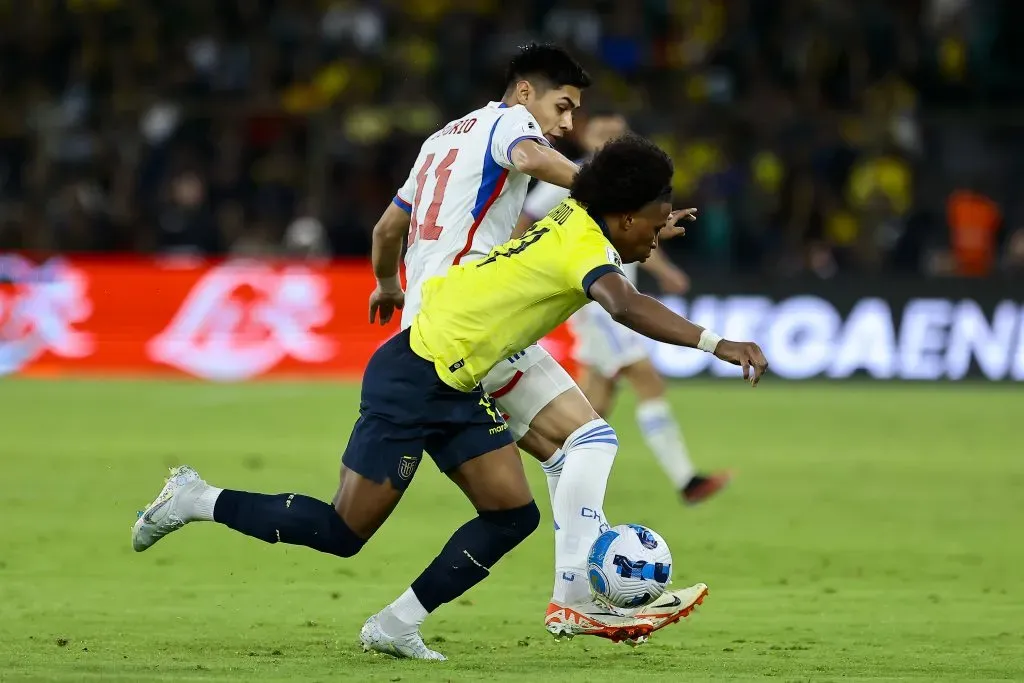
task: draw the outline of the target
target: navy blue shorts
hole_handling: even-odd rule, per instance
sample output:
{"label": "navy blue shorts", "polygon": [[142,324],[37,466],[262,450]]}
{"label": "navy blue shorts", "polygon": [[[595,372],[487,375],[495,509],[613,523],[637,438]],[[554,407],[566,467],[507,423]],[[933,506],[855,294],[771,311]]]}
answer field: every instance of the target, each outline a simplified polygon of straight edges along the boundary
{"label": "navy blue shorts", "polygon": [[390,339],[372,355],[363,376],[359,418],[352,432],[342,460],[346,467],[379,484],[389,479],[395,488],[404,490],[411,480],[425,450],[442,472],[448,472],[474,458],[512,443],[513,439],[507,425],[492,399],[479,387],[470,392],[460,392],[446,385],[438,376],[433,364],[415,354],[410,347],[410,331],[405,330]]}

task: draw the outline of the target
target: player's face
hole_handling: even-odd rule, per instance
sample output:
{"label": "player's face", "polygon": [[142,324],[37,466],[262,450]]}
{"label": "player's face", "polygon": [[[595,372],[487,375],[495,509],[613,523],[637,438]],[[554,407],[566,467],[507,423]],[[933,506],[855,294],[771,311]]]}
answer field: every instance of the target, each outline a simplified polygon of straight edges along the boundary
{"label": "player's face", "polygon": [[652,202],[635,214],[624,216],[619,238],[614,245],[624,262],[646,261],[652,251],[658,247],[658,236],[661,229],[665,226],[671,211],[671,204],[667,202]]}
{"label": "player's face", "polygon": [[581,142],[589,152],[595,152],[612,140],[622,136],[627,130],[625,118],[618,116],[601,116],[589,120],[584,130]]}
{"label": "player's face", "polygon": [[579,88],[572,86],[563,86],[538,89],[531,86],[523,103],[539,123],[545,136],[552,141],[570,132],[573,127],[573,111],[580,106],[581,92]]}

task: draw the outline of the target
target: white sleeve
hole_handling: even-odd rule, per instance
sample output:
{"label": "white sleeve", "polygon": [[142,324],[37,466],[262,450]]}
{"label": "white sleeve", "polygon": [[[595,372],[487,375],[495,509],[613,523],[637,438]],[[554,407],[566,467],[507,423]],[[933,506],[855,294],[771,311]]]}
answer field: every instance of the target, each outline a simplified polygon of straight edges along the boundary
{"label": "white sleeve", "polygon": [[523,211],[531,220],[538,220],[543,217],[569,196],[570,190],[544,182],[539,182],[528,194],[524,202]]}
{"label": "white sleeve", "polygon": [[525,140],[534,140],[543,145],[550,146],[542,134],[540,126],[526,108],[521,105],[516,105],[501,116],[495,126],[491,142],[491,154],[495,162],[504,168],[515,170],[510,158],[512,150],[517,144]]}
{"label": "white sleeve", "polygon": [[414,166],[405,182],[397,192],[392,201],[394,204],[408,213],[412,214],[412,202],[415,196],[415,190],[416,180]]}

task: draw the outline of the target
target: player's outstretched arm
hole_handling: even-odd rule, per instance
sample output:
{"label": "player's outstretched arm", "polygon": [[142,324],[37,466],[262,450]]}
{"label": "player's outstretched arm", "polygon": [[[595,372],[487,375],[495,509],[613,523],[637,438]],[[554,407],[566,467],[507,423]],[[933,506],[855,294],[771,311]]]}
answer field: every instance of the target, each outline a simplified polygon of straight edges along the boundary
{"label": "player's outstretched arm", "polygon": [[656,299],[642,294],[618,271],[600,277],[590,285],[589,296],[599,303],[618,322],[654,340],[710,352],[720,359],[742,367],[744,379],[756,386],[769,364],[756,343],[728,341],[676,314]]}
{"label": "player's outstretched arm", "polygon": [[403,239],[409,228],[410,216],[406,211],[392,203],[386,209],[373,229],[371,262],[377,285],[369,300],[369,320],[372,325],[378,316],[381,325],[387,324],[391,319],[396,309],[400,310],[404,305],[404,293],[402,289],[399,274],[400,261],[402,255]]}
{"label": "player's outstretched arm", "polygon": [[573,179],[580,168],[574,162],[552,148],[532,139],[526,139],[515,144],[509,157],[516,170],[544,182],[564,188],[571,188]]}

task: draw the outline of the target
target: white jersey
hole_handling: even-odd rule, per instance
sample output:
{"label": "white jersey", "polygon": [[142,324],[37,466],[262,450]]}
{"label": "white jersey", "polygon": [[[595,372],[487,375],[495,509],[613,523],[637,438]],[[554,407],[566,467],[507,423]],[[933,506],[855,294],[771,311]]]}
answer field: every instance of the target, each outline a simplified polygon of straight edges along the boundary
{"label": "white jersey", "polygon": [[509,240],[522,209],[530,178],[514,169],[510,156],[515,144],[528,139],[547,145],[539,124],[526,108],[520,105],[509,107],[497,101],[451,122],[425,140],[407,180],[392,202],[410,213],[409,243],[405,259],[407,288],[401,328],[409,327],[420,307],[422,284],[432,276],[442,275],[454,264],[486,256],[492,248]]}
{"label": "white jersey", "polygon": [[[571,192],[567,189],[539,181],[536,186],[529,192],[524,203],[523,211],[531,220],[536,221],[547,215],[555,207],[568,197]],[[635,262],[622,265],[622,271],[635,286],[637,282],[638,264]],[[581,160],[576,163],[582,164],[585,160]]]}

